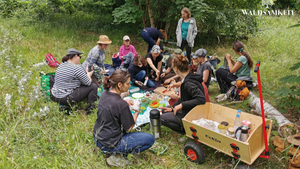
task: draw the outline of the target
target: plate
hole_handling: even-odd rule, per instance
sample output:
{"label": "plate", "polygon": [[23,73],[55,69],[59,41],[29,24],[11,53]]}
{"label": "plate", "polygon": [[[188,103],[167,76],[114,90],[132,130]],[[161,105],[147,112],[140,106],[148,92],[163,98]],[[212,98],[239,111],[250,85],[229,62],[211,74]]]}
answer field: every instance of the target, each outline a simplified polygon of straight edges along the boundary
{"label": "plate", "polygon": [[131,95],[133,96],[132,97],[135,99],[139,99],[145,96],[144,95],[143,93],[135,93]]}
{"label": "plate", "polygon": [[104,70],[107,72],[109,72],[109,70]]}

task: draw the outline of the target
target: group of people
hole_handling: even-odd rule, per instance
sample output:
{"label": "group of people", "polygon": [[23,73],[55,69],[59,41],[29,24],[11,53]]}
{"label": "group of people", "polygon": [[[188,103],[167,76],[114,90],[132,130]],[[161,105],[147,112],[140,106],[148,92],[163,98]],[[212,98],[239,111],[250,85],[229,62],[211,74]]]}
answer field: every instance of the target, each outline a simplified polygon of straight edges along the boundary
{"label": "group of people", "polygon": [[[69,49],[66,56],[63,57],[61,65],[57,68],[54,85],[51,91],[51,99],[56,102],[62,105],[73,105],[87,98],[87,104],[86,111],[89,115],[95,107],[95,102],[98,100],[97,89],[102,82],[105,90],[101,95],[98,104],[97,119],[94,126],[93,134],[96,145],[105,153],[111,154],[107,161],[108,165],[118,166],[122,166],[130,163],[125,157],[130,153],[137,153],[146,150],[152,146],[155,140],[152,134],[137,132],[129,133],[135,124],[139,114],[137,109],[133,115],[130,108],[134,103],[130,100],[125,100],[121,98],[121,93],[127,92],[131,84],[141,86],[147,80],[146,86],[150,88],[155,88],[155,81],[161,81],[165,84],[170,84],[173,80],[177,83],[172,83],[168,88],[179,87],[179,95],[174,96],[177,100],[172,106],[166,107],[160,107],[165,111],[161,116],[161,124],[181,134],[185,134],[182,120],[190,110],[199,105],[206,103],[205,88],[209,87],[212,71],[211,66],[206,57],[208,52],[204,49],[198,49],[191,58],[191,54],[197,32],[196,22],[187,8],[183,8],[181,12],[182,17],[178,22],[176,33],[178,49],[168,58],[165,64],[165,71],[162,73],[162,63],[163,57],[161,53],[162,49],[160,43],[161,39],[167,39],[167,36],[163,30],[158,30],[154,28],[144,28],[141,35],[145,41],[149,44],[146,56],[142,56],[137,53],[133,45],[130,44],[130,36],[123,36],[123,44],[120,49],[118,58],[121,60],[121,65],[127,65],[125,69],[117,69],[109,76],[100,76],[106,74],[104,62],[105,60],[105,50],[112,41],[105,35],[100,36],[96,46],[91,49],[85,61],[79,66],[82,52],[75,49]],[[250,76],[250,70],[253,65],[250,55],[245,51],[242,42],[238,41],[233,44],[233,48],[236,54],[240,56],[236,62],[232,60],[230,55],[226,54],[229,69],[217,69],[216,76],[222,92],[226,92],[230,86],[231,82],[242,76]],[[182,53],[183,48],[186,48],[187,54],[185,57]],[[196,69],[191,69],[191,64],[196,65]]]}

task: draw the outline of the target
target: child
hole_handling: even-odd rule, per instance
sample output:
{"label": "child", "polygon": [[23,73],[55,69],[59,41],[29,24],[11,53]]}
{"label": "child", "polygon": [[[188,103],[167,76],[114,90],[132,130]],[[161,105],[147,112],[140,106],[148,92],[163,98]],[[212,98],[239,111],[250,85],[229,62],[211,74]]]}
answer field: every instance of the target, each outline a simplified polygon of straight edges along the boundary
{"label": "child", "polygon": [[130,39],[128,35],[125,35],[123,38],[123,44],[120,48],[119,53],[119,58],[122,62],[121,63],[121,68],[128,68],[129,64],[134,61],[132,60],[138,55],[136,50],[134,46],[130,44]]}

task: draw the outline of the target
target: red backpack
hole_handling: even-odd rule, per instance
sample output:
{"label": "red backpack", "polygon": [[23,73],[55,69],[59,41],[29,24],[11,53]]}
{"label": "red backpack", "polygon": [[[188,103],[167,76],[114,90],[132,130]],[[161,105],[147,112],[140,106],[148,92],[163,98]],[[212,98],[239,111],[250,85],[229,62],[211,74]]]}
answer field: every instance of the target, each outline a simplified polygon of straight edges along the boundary
{"label": "red backpack", "polygon": [[55,67],[55,68],[59,66],[60,64],[51,53],[48,53],[46,56],[45,62],[46,61],[50,67]]}

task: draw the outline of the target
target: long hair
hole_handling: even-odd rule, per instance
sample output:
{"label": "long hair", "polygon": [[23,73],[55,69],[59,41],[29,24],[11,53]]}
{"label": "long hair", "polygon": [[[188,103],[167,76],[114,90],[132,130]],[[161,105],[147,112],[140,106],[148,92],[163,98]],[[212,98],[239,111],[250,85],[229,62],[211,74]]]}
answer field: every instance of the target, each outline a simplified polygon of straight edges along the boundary
{"label": "long hair", "polygon": [[128,72],[121,70],[115,70],[117,71],[113,72],[111,76],[107,76],[103,78],[103,82],[104,88],[105,90],[109,90],[111,88],[109,87],[116,88],[117,88],[118,83],[120,83],[124,84],[128,79],[129,77],[130,79],[130,74]]}
{"label": "long hair", "polygon": [[167,40],[167,35],[165,31],[166,30],[161,29],[159,30],[162,34],[162,37],[166,43]]}
{"label": "long hair", "polygon": [[237,52],[240,52],[247,58],[248,62],[248,66],[251,70],[253,67],[253,62],[251,56],[245,51],[244,50],[244,46],[242,42],[237,40],[233,45],[233,49]]}
{"label": "long hair", "polygon": [[140,62],[144,65],[145,65],[146,61],[145,57],[141,56],[143,55],[137,55],[139,56],[135,57],[133,62],[135,66],[138,66],[139,61]]}
{"label": "long hair", "polygon": [[191,16],[191,13],[189,9],[187,7],[183,7],[185,8],[182,8],[181,12],[182,11],[186,13],[188,18],[192,17]]}

